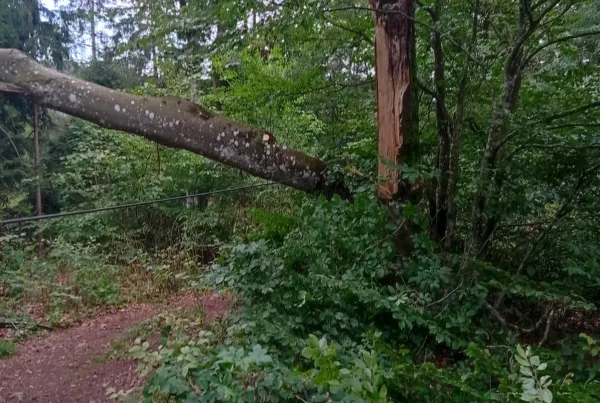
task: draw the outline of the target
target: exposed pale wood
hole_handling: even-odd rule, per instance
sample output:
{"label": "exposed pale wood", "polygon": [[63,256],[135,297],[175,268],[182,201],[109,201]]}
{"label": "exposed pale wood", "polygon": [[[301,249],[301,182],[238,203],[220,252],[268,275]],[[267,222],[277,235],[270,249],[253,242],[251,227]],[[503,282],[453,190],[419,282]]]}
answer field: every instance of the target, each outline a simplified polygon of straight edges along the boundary
{"label": "exposed pale wood", "polygon": [[413,97],[412,78],[414,74],[414,0],[371,0],[375,25],[375,50],[377,98],[378,140],[378,153],[379,157],[378,176],[383,179],[378,188],[379,197],[385,201],[389,201],[398,193],[401,174],[396,167],[404,162],[403,156],[411,141],[414,120],[413,111]]}

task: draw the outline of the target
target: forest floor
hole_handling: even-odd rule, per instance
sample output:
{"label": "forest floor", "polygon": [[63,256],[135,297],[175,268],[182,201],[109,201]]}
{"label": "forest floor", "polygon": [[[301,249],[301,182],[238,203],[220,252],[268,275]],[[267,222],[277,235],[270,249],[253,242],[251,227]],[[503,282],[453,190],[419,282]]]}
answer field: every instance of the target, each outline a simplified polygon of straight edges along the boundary
{"label": "forest floor", "polygon": [[140,303],[127,305],[123,308],[106,311],[66,329],[57,330],[31,338],[18,345],[18,354],[8,359],[0,361],[0,402],[42,402],[46,403],[97,402],[109,401],[107,390],[113,388],[126,391],[139,388],[143,381],[136,372],[136,363],[121,352],[113,356],[111,350],[123,348],[122,338],[132,338],[139,326],[167,312],[179,312],[199,310],[205,321],[210,321],[224,316],[230,305],[229,296],[211,293],[202,294],[189,293],[173,297],[163,304]]}

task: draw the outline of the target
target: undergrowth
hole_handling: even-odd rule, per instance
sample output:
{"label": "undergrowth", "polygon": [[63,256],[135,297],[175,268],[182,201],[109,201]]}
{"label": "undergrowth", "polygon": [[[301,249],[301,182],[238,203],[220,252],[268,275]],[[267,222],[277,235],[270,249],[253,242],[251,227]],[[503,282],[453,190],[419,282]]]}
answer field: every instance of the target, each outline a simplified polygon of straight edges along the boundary
{"label": "undergrowth", "polygon": [[67,326],[99,311],[112,307],[121,307],[129,303],[134,303],[164,300],[167,295],[187,289],[195,283],[191,278],[196,278],[201,267],[194,261],[189,262],[185,256],[165,258],[166,252],[151,254],[138,250],[134,258],[129,258],[126,250],[112,250],[109,254],[99,243],[76,244],[55,240],[44,259],[31,258],[31,248],[26,246],[26,236],[5,236],[0,239],[1,250],[0,263],[3,267],[0,273],[0,282],[2,293],[0,300],[0,322],[10,324],[11,338],[16,339],[23,337],[38,329]]}
{"label": "undergrowth", "polygon": [[[209,331],[166,337],[157,349],[141,338],[136,340],[129,353],[141,362],[142,373],[149,376],[144,392],[145,402],[174,400],[192,402],[240,401],[371,402],[405,401],[434,402],[446,400],[456,402],[505,401],[568,402],[595,401],[600,392],[596,340],[588,336],[562,341],[571,349],[522,348],[516,336],[486,314],[483,305],[496,271],[458,257],[441,257],[427,237],[427,223],[412,206],[405,207],[406,216],[394,221],[372,195],[358,194],[352,203],[337,199],[308,202],[297,215],[255,214],[260,230],[221,250],[221,256],[206,277],[208,285],[230,288],[238,298],[238,307],[230,316],[227,331],[217,337]],[[409,221],[417,228],[412,256],[401,268],[397,263],[394,239],[399,227]]]}

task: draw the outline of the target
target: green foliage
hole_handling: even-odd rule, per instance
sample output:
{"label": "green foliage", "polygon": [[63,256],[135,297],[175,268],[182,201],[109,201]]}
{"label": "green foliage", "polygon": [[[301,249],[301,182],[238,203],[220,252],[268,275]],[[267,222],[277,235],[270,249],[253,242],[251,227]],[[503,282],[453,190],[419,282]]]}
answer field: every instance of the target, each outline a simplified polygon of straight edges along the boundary
{"label": "green foliage", "polygon": [[8,358],[14,355],[17,351],[16,346],[13,342],[9,341],[0,340],[0,359],[3,359]]}
{"label": "green foliage", "polygon": [[[141,360],[140,368],[142,374],[147,374],[155,368],[144,390],[145,401],[151,402],[162,396],[191,402],[244,401],[280,401],[293,396],[293,390],[289,390],[293,383],[282,378],[291,376],[291,374],[278,372],[278,366],[259,344],[246,351],[243,347],[214,348],[212,333],[202,331],[197,340],[181,339],[171,340],[156,351],[149,350],[149,343],[136,340],[130,351],[132,357]],[[202,398],[198,395],[197,391],[202,391]]]}
{"label": "green foliage", "polygon": [[[419,80],[419,144],[413,156],[399,165],[404,182],[422,190],[423,200],[402,200],[383,207],[374,196],[378,160],[372,14],[367,1],[305,0],[292,2],[131,0],[129,7],[98,0],[97,20],[109,24],[112,45],[102,39],[97,61],[66,64],[71,32],[86,33],[92,20],[87,4],[74,1],[61,15],[38,10],[38,2],[8,0],[8,11],[0,16],[0,45],[21,48],[48,64],[67,69],[88,80],[141,95],[180,95],[246,124],[268,130],[283,144],[328,161],[330,178],[341,179],[352,192],[351,200],[316,198],[275,187],[91,215],[66,218],[34,226],[4,227],[0,241],[0,314],[27,330],[36,325],[23,306],[40,302],[51,325],[63,323],[64,315],[153,298],[184,288],[209,285],[230,290],[237,302],[223,332],[197,334],[200,323],[176,334],[160,319],[141,330],[131,352],[149,378],[143,394],[146,401],[224,401],[469,402],[528,401],[591,402],[599,400],[598,319],[600,264],[600,178],[593,168],[600,156],[598,89],[600,53],[596,34],[564,39],[581,33],[598,31],[597,2],[534,2],[533,15],[538,17],[546,5],[554,4],[525,45],[525,57],[539,50],[523,70],[516,110],[502,113],[505,142],[498,143],[492,183],[483,190],[488,225],[485,250],[469,255],[462,253],[472,238],[473,195],[478,189],[486,139],[506,75],[505,63],[519,34],[519,1],[444,1],[439,22],[431,25],[428,0],[416,10],[416,49]],[[253,178],[190,153],[169,149],[54,113],[43,113],[41,183],[46,214],[207,192],[256,182]],[[4,217],[34,214],[32,192],[37,183],[32,158],[30,103],[8,94],[0,107],[0,211]],[[438,211],[425,212],[436,196],[440,124],[431,90],[442,84],[446,92],[448,118],[460,114],[456,93],[467,82],[456,200],[457,223],[451,244],[430,237]],[[434,30],[442,34],[446,78],[434,81],[435,59],[430,46]],[[42,230],[48,255],[43,263],[35,257],[34,237]],[[481,4],[475,40],[471,46],[473,4]],[[164,326],[160,347],[152,348],[146,336]],[[121,354],[136,336],[121,340]],[[111,396],[122,399],[129,391],[114,391]],[[0,356],[12,345],[0,343]],[[207,273],[204,267],[218,257]],[[519,347],[531,343],[545,347]]]}
{"label": "green foliage", "polygon": [[536,402],[551,403],[553,399],[553,395],[549,388],[552,383],[550,376],[546,375],[541,376],[541,372],[547,368],[547,363],[541,363],[539,355],[531,355],[531,349],[528,347],[526,351],[519,345],[517,345],[517,354],[514,359],[519,363],[520,367],[521,380],[523,392],[521,396],[521,400],[531,402]]}

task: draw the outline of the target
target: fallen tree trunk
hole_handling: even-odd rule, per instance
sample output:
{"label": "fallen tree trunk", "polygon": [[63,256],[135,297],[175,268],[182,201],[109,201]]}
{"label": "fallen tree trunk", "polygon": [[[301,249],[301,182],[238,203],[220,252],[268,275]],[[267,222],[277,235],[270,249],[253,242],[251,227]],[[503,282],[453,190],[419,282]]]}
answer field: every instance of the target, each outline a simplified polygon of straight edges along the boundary
{"label": "fallen tree trunk", "polygon": [[270,133],[246,127],[223,116],[216,115],[194,103],[177,97],[167,97],[161,98],[137,96],[113,90],[63,74],[40,65],[21,51],[13,49],[0,49],[0,91],[18,92],[38,104],[95,123],[106,128],[119,130],[137,135],[169,147],[185,149],[268,180],[285,181],[286,185],[306,191],[324,190],[326,166],[324,162],[280,145]]}

